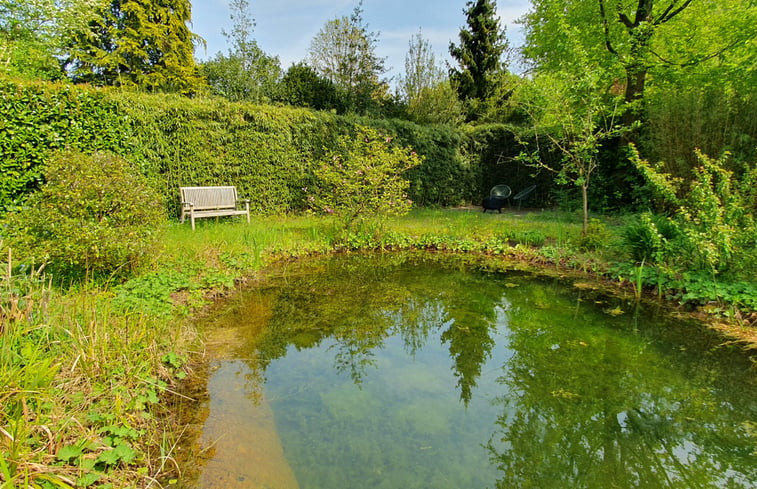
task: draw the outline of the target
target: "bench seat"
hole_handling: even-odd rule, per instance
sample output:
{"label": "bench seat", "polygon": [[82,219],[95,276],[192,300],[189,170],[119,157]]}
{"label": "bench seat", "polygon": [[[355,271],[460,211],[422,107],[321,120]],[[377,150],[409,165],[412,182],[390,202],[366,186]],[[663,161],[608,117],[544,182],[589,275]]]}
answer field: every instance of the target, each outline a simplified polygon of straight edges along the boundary
{"label": "bench seat", "polygon": [[[181,223],[189,216],[193,231],[195,227],[195,218],[212,217],[246,215],[248,224],[250,222],[249,207],[249,200],[243,199],[238,199],[236,188],[232,186],[209,186],[205,187],[180,187],[181,201]],[[236,208],[240,202],[244,204],[244,210]]]}

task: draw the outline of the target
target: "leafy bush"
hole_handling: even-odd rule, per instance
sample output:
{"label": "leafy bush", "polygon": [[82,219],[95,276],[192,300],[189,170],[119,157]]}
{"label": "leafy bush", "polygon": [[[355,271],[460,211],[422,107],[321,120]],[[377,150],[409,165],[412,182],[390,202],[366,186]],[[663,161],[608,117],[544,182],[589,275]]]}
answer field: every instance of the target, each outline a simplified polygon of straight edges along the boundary
{"label": "leafy bush", "polygon": [[107,153],[88,155],[75,151],[66,151],[58,154],[50,160],[45,172],[46,182],[38,192],[31,195],[25,206],[7,215],[6,230],[10,239],[10,246],[24,253],[25,260],[48,264],[51,269],[69,276],[79,276],[87,272],[102,274],[126,271],[134,267],[147,250],[154,244],[158,227],[165,220],[159,196],[146,183],[143,177],[135,172],[124,159]]}
{"label": "leafy bush", "polygon": [[730,155],[726,153],[717,161],[697,151],[698,167],[694,168],[692,181],[685,186],[682,179],[673,177],[660,171],[662,164],[654,166],[640,159],[636,152],[631,159],[644,175],[659,197],[672,211],[671,225],[677,229],[676,240],[667,247],[666,258],[685,270],[716,273],[727,272],[740,276],[753,277],[757,260],[757,224],[753,215],[757,207],[757,166],[748,163],[739,176],[727,169]]}
{"label": "leafy bush", "polygon": [[586,232],[582,234],[577,243],[578,249],[585,251],[592,251],[606,246],[611,236],[606,227],[602,222],[597,219],[591,219],[588,224]]}
{"label": "leafy bush", "polygon": [[677,226],[666,216],[648,213],[643,213],[624,226],[621,233],[625,247],[635,262],[655,263],[664,261],[670,250],[670,246],[678,236]]}
{"label": "leafy bush", "polygon": [[413,149],[391,144],[392,138],[367,127],[358,127],[355,137],[344,136],[339,138],[333,151],[328,152],[320,167],[315,169],[318,186],[308,193],[311,211],[337,215],[343,219],[345,228],[350,228],[354,222],[362,220],[367,216],[404,215],[410,210],[412,203],[406,194],[410,183],[402,176],[406,171],[420,164],[422,160]]}
{"label": "leafy bush", "polygon": [[39,188],[44,179],[42,174],[45,163],[54,151],[69,148],[90,152],[97,150],[105,150],[126,155],[125,142],[128,134],[126,118],[106,91],[68,85],[33,82],[24,83],[0,79],[0,111],[3,115],[0,125],[0,211],[20,203],[26,195]]}

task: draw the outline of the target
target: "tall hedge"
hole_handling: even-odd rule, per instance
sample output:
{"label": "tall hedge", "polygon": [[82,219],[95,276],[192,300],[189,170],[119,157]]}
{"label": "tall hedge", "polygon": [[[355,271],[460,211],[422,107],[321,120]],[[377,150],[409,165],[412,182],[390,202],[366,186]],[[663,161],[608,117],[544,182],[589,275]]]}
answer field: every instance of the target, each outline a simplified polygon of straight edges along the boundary
{"label": "tall hedge", "polygon": [[[467,151],[474,159],[473,164],[478,170],[479,179],[474,186],[480,192],[476,197],[480,199],[488,195],[490,189],[496,185],[505,184],[510,187],[514,195],[525,188],[535,184],[537,188],[531,198],[531,202],[538,202],[543,205],[551,202],[554,185],[554,176],[547,171],[525,165],[516,159],[524,148],[519,141],[524,138],[533,138],[530,136],[518,135],[517,128],[504,124],[485,124],[469,127],[467,131],[468,146]],[[548,150],[542,150],[541,159],[552,163],[556,156]],[[532,142],[531,147],[536,147]]]}
{"label": "tall hedge", "polygon": [[0,79],[0,209],[14,205],[27,193],[38,188],[42,181],[44,164],[53,151],[68,148],[89,152],[97,150],[107,150],[119,154],[124,154],[126,139],[124,135],[128,130],[128,121],[118,109],[117,103],[100,90],[62,84],[36,83],[21,83]]}
{"label": "tall hedge", "polygon": [[[424,158],[423,163],[409,172],[411,198],[419,205],[455,205],[478,200],[494,180],[486,176],[498,168],[490,164],[492,138],[474,131],[469,134],[448,126],[421,126],[407,121],[366,119],[296,108],[233,103],[220,99],[192,99],[171,95],[152,95],[59,84],[32,83],[1,80],[0,85],[0,169],[0,210],[13,205],[42,183],[45,163],[53,151],[66,148],[84,151],[106,150],[126,158],[163,196],[172,213],[177,213],[178,186],[234,184],[256,212],[268,214],[305,209],[305,188],[314,183],[313,169],[326,152],[332,149],[340,135],[353,134],[357,125],[372,127],[395,139],[398,144],[411,147]],[[503,138],[493,138],[500,144]]]}

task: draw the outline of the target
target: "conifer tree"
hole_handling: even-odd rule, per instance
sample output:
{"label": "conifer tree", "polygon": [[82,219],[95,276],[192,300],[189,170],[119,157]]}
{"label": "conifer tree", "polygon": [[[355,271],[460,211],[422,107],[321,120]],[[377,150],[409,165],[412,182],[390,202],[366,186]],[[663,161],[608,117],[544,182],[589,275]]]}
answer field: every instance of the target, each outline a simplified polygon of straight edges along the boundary
{"label": "conifer tree", "polygon": [[103,10],[96,20],[89,23],[88,28],[76,33],[70,47],[69,67],[76,80],[105,85],[135,86],[152,91],[175,91],[187,93],[195,90],[200,84],[193,57],[194,45],[200,38],[190,31],[187,24],[191,19],[191,0],[112,0]]}
{"label": "conifer tree", "polygon": [[507,52],[508,48],[505,32],[496,16],[496,0],[468,0],[465,11],[467,27],[461,28],[459,35],[460,45],[450,43],[449,52],[457,62],[460,68],[450,67],[450,78],[457,90],[459,98],[468,106],[468,119],[476,119],[477,108],[491,96],[495,87],[495,76],[505,70],[503,55]]}

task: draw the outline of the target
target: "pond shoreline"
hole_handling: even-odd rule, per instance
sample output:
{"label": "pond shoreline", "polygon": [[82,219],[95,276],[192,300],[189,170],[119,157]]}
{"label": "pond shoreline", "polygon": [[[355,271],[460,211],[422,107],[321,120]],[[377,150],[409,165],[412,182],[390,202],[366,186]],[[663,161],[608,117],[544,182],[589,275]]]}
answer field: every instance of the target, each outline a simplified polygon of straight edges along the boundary
{"label": "pond shoreline", "polygon": [[[601,275],[577,270],[563,269],[553,264],[538,263],[509,256],[500,256],[481,253],[465,253],[445,251],[416,249],[410,250],[346,250],[342,249],[328,252],[308,253],[306,257],[294,257],[285,255],[271,256],[266,266],[248,275],[237,282],[237,286],[229,290],[198,312],[194,320],[201,332],[206,353],[198,360],[196,372],[187,382],[193,384],[196,389],[200,389],[203,384],[207,385],[209,364],[215,360],[212,351],[215,347],[204,344],[208,337],[207,327],[202,325],[227,303],[244,290],[253,290],[263,285],[278,274],[281,267],[304,260],[325,258],[329,256],[350,255],[371,255],[406,254],[424,256],[438,255],[459,260],[460,267],[470,267],[489,272],[504,272],[510,270],[527,272],[539,277],[555,278],[564,285],[633,302],[635,299],[633,291],[627,284],[620,284]],[[746,349],[754,349],[755,346],[748,337],[742,337],[736,334],[740,329],[734,325],[724,325],[699,311],[684,311],[670,302],[645,295],[640,300],[643,304],[663,309],[665,315],[693,320],[717,332],[722,336],[724,343],[741,342],[751,345]],[[197,459],[193,460],[191,454],[198,452],[197,447],[188,447],[182,452],[188,456],[181,465],[189,464],[194,470],[198,470]],[[207,390],[203,399],[207,400]],[[192,422],[197,427],[197,419]]]}

